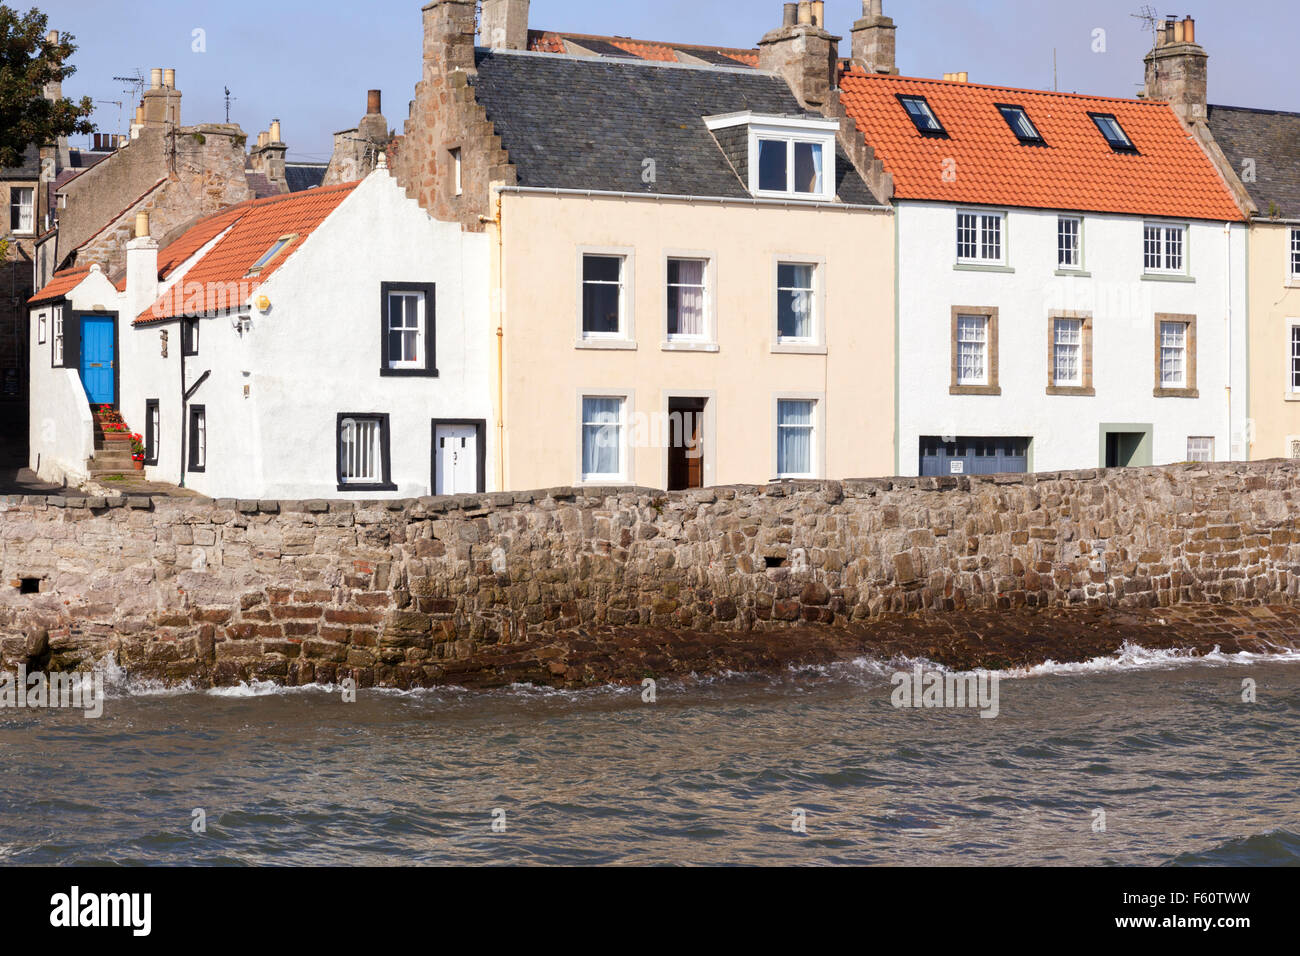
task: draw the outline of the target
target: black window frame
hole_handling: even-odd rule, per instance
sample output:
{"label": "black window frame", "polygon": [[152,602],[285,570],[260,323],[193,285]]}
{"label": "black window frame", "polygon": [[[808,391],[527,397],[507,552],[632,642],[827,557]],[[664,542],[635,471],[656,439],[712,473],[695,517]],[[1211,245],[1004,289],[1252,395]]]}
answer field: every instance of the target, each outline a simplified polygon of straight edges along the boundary
{"label": "black window frame", "polygon": [[[410,377],[439,378],[439,373],[436,362],[436,284],[412,282],[382,282],[380,297],[380,376],[385,377]],[[392,294],[423,294],[425,306],[424,312],[425,366],[418,369],[391,368],[389,345],[389,299]]]}
{"label": "black window frame", "polygon": [[[148,399],[145,403],[145,464],[151,466],[157,466],[159,461],[159,447],[161,443],[161,422],[160,399]],[[158,415],[158,430],[156,435],[153,425],[155,411]]]}
{"label": "black window frame", "polygon": [[[1089,112],[1088,115],[1106,142],[1115,153],[1138,155],[1139,151],[1134,142],[1115,114],[1105,113]],[[1116,127],[1125,138],[1126,143],[1118,143],[1112,139],[1102,124],[1102,120],[1108,120],[1114,123]]]}
{"label": "black window frame", "polygon": [[[341,412],[337,414],[335,436],[337,489],[340,493],[393,492],[398,490],[391,477],[391,440],[390,417],[389,413],[361,412]],[[364,484],[343,481],[342,427],[345,420],[367,420],[380,422],[380,453],[382,481],[374,483]]]}
{"label": "black window frame", "polygon": [[[1000,103],[995,103],[995,105],[1013,133],[1022,145],[1041,146],[1047,146],[1046,140],[1030,116],[1026,108],[1018,104]],[[1032,130],[1034,135],[1030,137],[1023,136],[1010,116],[1008,116],[1008,111],[1015,111],[1022,115]]]}
{"label": "black window frame", "polygon": [[182,353],[185,357],[194,357],[199,355],[200,339],[199,318],[181,318],[181,325]]}
{"label": "black window frame", "polygon": [[[201,474],[206,472],[206,466],[208,446],[208,429],[206,417],[206,405],[189,405],[186,463],[187,472]],[[197,420],[201,417],[203,421],[203,464],[198,464],[196,460],[196,449],[195,436],[197,432]]]}
{"label": "black window frame", "polygon": [[[949,138],[949,134],[933,106],[923,94],[896,94],[896,97],[908,118],[921,135],[933,138]],[[918,119],[907,107],[908,101],[919,101],[924,105],[939,128],[937,130],[922,128]]]}

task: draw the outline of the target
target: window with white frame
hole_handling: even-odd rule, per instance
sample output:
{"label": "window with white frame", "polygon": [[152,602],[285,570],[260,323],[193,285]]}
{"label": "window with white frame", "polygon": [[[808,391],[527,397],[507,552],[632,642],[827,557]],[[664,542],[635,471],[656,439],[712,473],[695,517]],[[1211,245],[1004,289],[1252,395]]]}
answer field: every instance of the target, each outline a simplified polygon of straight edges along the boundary
{"label": "window with white frame", "polygon": [[387,317],[386,334],[388,341],[387,364],[390,369],[419,369],[425,365],[424,339],[425,333],[425,301],[422,292],[389,292],[387,299]]}
{"label": "window with white frame", "polygon": [[758,191],[766,193],[798,194],[821,197],[826,191],[826,143],[813,142],[763,135],[758,138]]}
{"label": "window with white frame", "polygon": [[1185,274],[1185,262],[1186,226],[1146,224],[1144,228],[1144,271],[1151,274]]}
{"label": "window with white frame", "polygon": [[1056,318],[1054,322],[1054,372],[1053,383],[1058,386],[1067,387],[1081,387],[1083,383],[1083,343],[1084,323],[1082,319],[1074,318]]}
{"label": "window with white frame", "polygon": [[1188,327],[1186,323],[1165,321],[1161,323],[1160,380],[1162,388],[1178,389],[1187,387],[1187,337]]}
{"label": "window with white frame", "polygon": [[388,417],[384,415],[343,414],[339,416],[337,442],[338,482],[340,490],[382,489],[389,488],[389,448]]}
{"label": "window with white frame", "polygon": [[1189,437],[1187,448],[1187,462],[1214,462],[1215,441],[1214,437]]}
{"label": "window with white frame", "polygon": [[1300,459],[1300,439],[1292,439],[1289,444],[1289,458],[1294,459]]}
{"label": "window with white frame", "polygon": [[816,290],[817,268],[816,264],[782,262],[777,265],[777,328],[778,342],[789,343],[810,343],[816,340]]}
{"label": "window with white frame", "polygon": [[626,476],[626,398],[619,396],[583,396],[582,401],[582,479],[586,481],[609,480],[622,481]]}
{"label": "window with white frame", "polygon": [[1300,395],[1300,322],[1291,325],[1290,334],[1290,363],[1288,381],[1288,391]]}
{"label": "window with white frame", "polygon": [[47,328],[47,314],[43,312],[38,315],[38,339],[37,344],[42,345],[46,344],[48,335]]}
{"label": "window with white frame", "polygon": [[11,218],[11,231],[20,234],[31,234],[35,228],[34,206],[35,202],[35,189],[30,187],[11,187],[10,192]]}
{"label": "window with white frame", "polygon": [[1078,270],[1082,268],[1082,219],[1078,217],[1062,216],[1058,218],[1058,268],[1064,270]]}
{"label": "window with white frame", "polygon": [[1300,228],[1292,228],[1290,231],[1290,246],[1289,267],[1290,277],[1293,279],[1300,279]]}
{"label": "window with white frame", "polygon": [[453,177],[452,176],[453,195],[460,196],[463,192],[463,171],[462,150],[459,148],[450,149]]}
{"label": "window with white frame", "polygon": [[1005,214],[957,211],[957,261],[964,264],[1000,264],[1004,262],[1004,243],[1003,239]]}
{"label": "window with white frame", "polygon": [[667,265],[667,333],[670,340],[702,340],[708,337],[707,318],[707,287],[708,261],[703,259],[669,258]]}
{"label": "window with white frame", "polygon": [[817,402],[813,400],[780,399],[777,403],[777,471],[780,478],[814,477],[815,473],[815,419]]}
{"label": "window with white frame", "polygon": [[52,311],[52,366],[62,368],[64,360],[64,324],[62,308],[55,307]]}
{"label": "window with white frame", "polygon": [[957,386],[983,386],[988,384],[989,317],[981,315],[959,315],[957,322]]}
{"label": "window with white frame", "polygon": [[584,337],[601,338],[621,337],[625,334],[623,321],[625,304],[624,273],[626,260],[623,256],[587,254],[583,256],[583,318],[582,330]]}

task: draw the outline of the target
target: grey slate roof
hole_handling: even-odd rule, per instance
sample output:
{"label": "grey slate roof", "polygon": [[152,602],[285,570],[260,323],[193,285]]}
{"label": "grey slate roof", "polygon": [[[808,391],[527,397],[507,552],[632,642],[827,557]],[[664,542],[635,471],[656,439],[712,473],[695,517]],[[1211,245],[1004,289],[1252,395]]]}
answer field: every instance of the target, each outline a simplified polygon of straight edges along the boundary
{"label": "grey slate roof", "polygon": [[22,165],[15,167],[6,167],[0,168],[0,179],[17,181],[35,179],[39,178],[40,172],[40,159],[39,148],[35,146],[29,146],[24,153]]}
{"label": "grey slate roof", "polygon": [[326,164],[286,163],[285,170],[286,181],[290,192],[293,193],[319,187],[322,183],[328,167]]}
{"label": "grey slate roof", "polygon": [[[517,170],[521,186],[744,199],[750,196],[736,169],[705,125],[704,117],[750,110],[771,115],[805,115],[783,79],[772,74],[743,68],[692,67],[496,50],[478,50],[474,90]],[[878,202],[842,152],[837,150],[838,196],[845,203],[874,204]],[[643,163],[654,159],[656,182],[643,183]]]}
{"label": "grey slate roof", "polygon": [[1262,217],[1270,217],[1270,208],[1275,206],[1278,218],[1300,220],[1300,113],[1296,113],[1217,106],[1210,106],[1208,119],[1211,132],[1240,177],[1246,160],[1254,160],[1256,182],[1244,184]]}

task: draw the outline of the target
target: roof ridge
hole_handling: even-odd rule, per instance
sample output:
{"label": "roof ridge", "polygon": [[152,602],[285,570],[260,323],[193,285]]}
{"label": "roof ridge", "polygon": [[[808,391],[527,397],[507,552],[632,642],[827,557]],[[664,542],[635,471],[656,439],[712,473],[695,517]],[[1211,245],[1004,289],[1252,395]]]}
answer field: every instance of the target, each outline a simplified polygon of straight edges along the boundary
{"label": "roof ridge", "polygon": [[688,44],[669,41],[648,40],[631,37],[615,35],[588,34],[569,31],[536,29],[528,32],[559,37],[571,37],[577,39],[592,39],[610,41],[620,41],[651,46],[660,46],[672,49],[725,51],[738,53],[755,54],[759,52],[758,47],[736,47],[708,44]]}
{"label": "roof ridge", "polygon": [[1228,110],[1253,113],[1264,115],[1286,116],[1300,118],[1300,112],[1265,108],[1231,106],[1220,104],[1209,104],[1208,108],[1212,110],[1216,109],[1223,110]]}
{"label": "roof ridge", "polygon": [[995,90],[1052,97],[1143,105],[1168,106],[1169,101],[1138,97],[1130,98],[1071,92],[1039,90],[1022,87],[956,81],[937,78],[870,73],[855,67],[841,71],[843,75],[852,76],[856,78],[895,82],[918,82],[959,89],[978,89]]}
{"label": "roof ridge", "polygon": [[580,56],[564,53],[549,53],[541,51],[519,50],[485,47],[476,47],[476,53],[517,57],[527,57],[555,61],[569,61],[592,65],[609,66],[627,66],[722,72],[732,72],[748,75],[779,77],[778,73],[737,63],[736,67],[708,64],[692,64],[670,61],[649,60],[637,57],[630,57],[626,59],[600,56]]}

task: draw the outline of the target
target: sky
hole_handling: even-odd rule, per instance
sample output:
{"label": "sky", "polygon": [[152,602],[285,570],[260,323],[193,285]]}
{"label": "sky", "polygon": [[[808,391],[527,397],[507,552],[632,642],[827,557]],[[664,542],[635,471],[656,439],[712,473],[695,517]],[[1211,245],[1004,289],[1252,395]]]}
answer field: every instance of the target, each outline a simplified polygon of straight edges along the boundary
{"label": "sky", "polygon": [[[388,124],[400,132],[421,73],[421,0],[91,0],[4,0],[23,11],[34,3],[50,17],[50,27],[76,35],[75,75],[65,85],[65,95],[96,99],[99,129],[124,133],[134,111],[127,85],[112,79],[159,67],[176,69],[184,125],[225,121],[224,88],[233,94],[230,119],[254,137],[279,117],[291,161],[328,161],[335,131],[355,127],[365,111],[367,89],[382,89]],[[898,66],[905,75],[935,77],[967,70],[972,82],[1042,89],[1060,90],[1128,98],[1140,90],[1151,33],[1137,17],[1144,0],[885,0],[885,11],[898,25]],[[1157,15],[1195,16],[1198,40],[1209,52],[1210,103],[1300,111],[1292,57],[1300,14],[1296,0],[1185,0],[1177,10],[1154,6]],[[782,0],[532,0],[530,27],[721,46],[754,47],[765,32],[781,24]],[[841,51],[847,56],[852,23],[860,16],[861,0],[827,0],[827,28],[844,38]]]}

